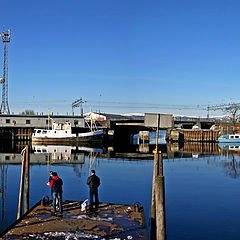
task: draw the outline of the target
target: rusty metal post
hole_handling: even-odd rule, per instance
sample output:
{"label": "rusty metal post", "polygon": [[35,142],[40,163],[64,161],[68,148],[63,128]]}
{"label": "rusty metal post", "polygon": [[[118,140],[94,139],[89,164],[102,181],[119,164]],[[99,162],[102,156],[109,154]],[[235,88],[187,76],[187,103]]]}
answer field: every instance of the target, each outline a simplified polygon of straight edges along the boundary
{"label": "rusty metal post", "polygon": [[25,157],[26,153],[25,149],[23,149],[21,155],[22,153],[22,162],[21,177],[20,182],[19,197],[18,209],[17,218],[18,220],[21,216],[22,214],[22,209],[23,195],[24,185],[23,187],[24,182],[25,168]]}
{"label": "rusty metal post", "polygon": [[29,209],[29,163],[30,159],[29,146],[26,146],[25,159],[25,181],[24,198],[24,213],[26,213]]}

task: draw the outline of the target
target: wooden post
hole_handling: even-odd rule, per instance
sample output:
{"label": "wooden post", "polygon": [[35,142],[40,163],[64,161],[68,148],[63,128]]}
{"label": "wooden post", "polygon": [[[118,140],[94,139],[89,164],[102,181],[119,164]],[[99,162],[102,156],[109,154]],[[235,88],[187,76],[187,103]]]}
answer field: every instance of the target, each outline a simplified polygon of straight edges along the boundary
{"label": "wooden post", "polygon": [[24,213],[26,213],[29,209],[29,163],[30,159],[29,146],[26,146],[25,159],[25,181],[24,198]]}
{"label": "wooden post", "polygon": [[20,183],[19,196],[18,211],[17,215],[17,219],[19,219],[21,217],[22,213],[22,209],[23,195],[23,189],[24,191],[23,186],[24,181],[25,169],[25,157],[26,153],[25,149],[26,151],[25,147],[22,151],[22,162],[21,177]]}
{"label": "wooden post", "polygon": [[166,239],[165,216],[165,196],[164,187],[163,166],[162,156],[158,151],[158,137],[159,123],[160,119],[158,114],[156,136],[156,148],[154,152],[154,159],[153,174],[152,193],[151,214],[151,228],[150,239],[153,240],[164,240]]}
{"label": "wooden post", "polygon": [[154,154],[154,158],[153,175],[152,190],[152,194],[151,211],[151,231],[150,238],[151,240],[155,240],[156,238],[156,210],[155,193],[155,178],[157,174],[157,170],[158,162],[157,164],[158,158],[157,153]]}
{"label": "wooden post", "polygon": [[156,176],[155,179],[155,188],[156,206],[156,239],[159,240],[165,240],[166,238],[166,234],[165,211],[165,199],[164,180],[164,176]]}

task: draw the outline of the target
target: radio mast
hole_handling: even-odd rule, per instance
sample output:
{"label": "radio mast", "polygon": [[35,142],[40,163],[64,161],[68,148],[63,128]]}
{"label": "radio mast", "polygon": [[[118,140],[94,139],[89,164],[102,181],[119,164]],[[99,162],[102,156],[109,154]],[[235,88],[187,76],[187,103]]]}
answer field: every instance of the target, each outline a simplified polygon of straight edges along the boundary
{"label": "radio mast", "polygon": [[10,30],[6,31],[8,32],[4,31],[0,34],[1,38],[2,36],[2,41],[4,45],[4,55],[3,72],[3,76],[4,77],[0,78],[0,83],[2,83],[2,101],[0,110],[0,114],[10,114],[10,111],[8,103],[8,44],[10,41]]}

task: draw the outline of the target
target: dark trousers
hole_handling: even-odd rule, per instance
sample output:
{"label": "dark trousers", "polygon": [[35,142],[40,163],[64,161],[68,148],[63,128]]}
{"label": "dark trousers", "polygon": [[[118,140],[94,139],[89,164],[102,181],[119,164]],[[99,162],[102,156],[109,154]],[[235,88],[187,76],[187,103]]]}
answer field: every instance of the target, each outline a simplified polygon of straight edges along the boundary
{"label": "dark trousers", "polygon": [[93,208],[93,195],[95,198],[95,206],[97,209],[99,204],[98,195],[98,189],[96,188],[90,188],[90,204],[89,206],[91,211]]}

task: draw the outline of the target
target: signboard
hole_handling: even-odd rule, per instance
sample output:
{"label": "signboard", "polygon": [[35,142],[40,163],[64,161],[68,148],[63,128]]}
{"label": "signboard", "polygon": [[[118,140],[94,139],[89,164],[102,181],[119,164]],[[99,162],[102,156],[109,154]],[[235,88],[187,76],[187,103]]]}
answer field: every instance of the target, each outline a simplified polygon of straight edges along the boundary
{"label": "signboard", "polygon": [[[172,128],[173,126],[173,115],[169,114],[165,114],[149,113],[145,113],[144,124],[145,127],[153,127],[157,128],[157,123],[159,122],[159,128],[162,129]],[[159,118],[159,121],[158,120]]]}

